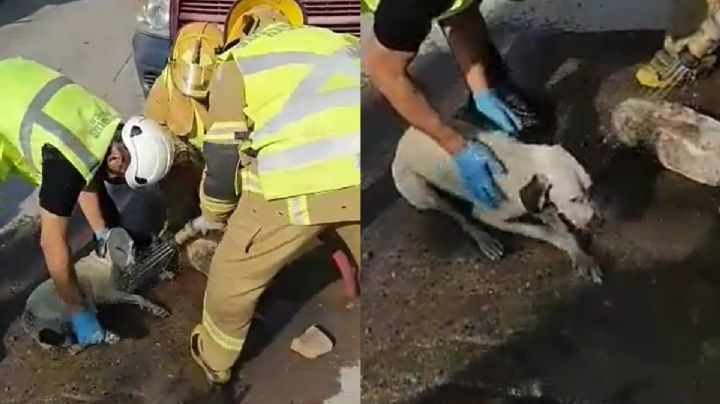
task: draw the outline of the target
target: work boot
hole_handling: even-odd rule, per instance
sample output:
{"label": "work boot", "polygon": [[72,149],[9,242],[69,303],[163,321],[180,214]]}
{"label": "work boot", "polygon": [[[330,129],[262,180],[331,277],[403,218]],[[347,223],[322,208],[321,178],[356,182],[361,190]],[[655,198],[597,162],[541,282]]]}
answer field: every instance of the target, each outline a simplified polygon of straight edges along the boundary
{"label": "work boot", "polygon": [[203,325],[198,325],[192,330],[190,341],[190,352],[193,359],[204,371],[209,382],[214,385],[224,384],[230,381],[231,375],[230,370],[223,370],[221,371],[215,370],[205,363],[201,356],[202,348],[200,339],[200,335],[202,330]]}
{"label": "work boot", "polygon": [[645,87],[656,89],[661,89],[684,84],[708,73],[713,69],[717,61],[717,54],[714,52],[699,59],[696,58],[687,51],[687,45],[682,45],[683,41],[678,41],[679,45],[672,44],[672,40],[666,39],[666,43],[664,47],[657,51],[651,60],[641,65],[638,69],[635,76],[638,83]]}

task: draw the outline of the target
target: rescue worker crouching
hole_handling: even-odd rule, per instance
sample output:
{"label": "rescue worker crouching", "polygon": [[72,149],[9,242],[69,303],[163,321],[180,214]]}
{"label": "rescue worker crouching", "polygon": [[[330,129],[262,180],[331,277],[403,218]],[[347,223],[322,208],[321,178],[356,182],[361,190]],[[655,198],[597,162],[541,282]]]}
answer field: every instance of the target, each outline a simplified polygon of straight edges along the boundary
{"label": "rescue worker crouching", "polygon": [[179,31],[173,43],[168,63],[149,92],[144,111],[145,116],[156,121],[166,128],[169,133],[175,136],[175,143],[178,150],[174,166],[169,175],[158,185],[166,200],[173,202],[166,204],[168,217],[164,230],[172,234],[188,221],[200,214],[198,190],[204,165],[201,150],[208,122],[207,104],[209,83],[213,73],[218,55],[222,49],[223,32],[215,23],[195,22],[183,26]]}
{"label": "rescue worker crouching", "polygon": [[322,232],[333,232],[343,240],[356,262],[360,262],[360,64],[357,38],[321,28],[302,26],[303,19],[300,7],[292,0],[280,1],[246,0],[233,5],[226,23],[226,52],[221,55],[210,88],[210,126],[203,145],[206,167],[200,192],[203,216],[209,228],[225,227],[225,234],[212,260],[204,302],[202,320],[191,333],[190,343],[191,355],[204,370],[211,383],[225,383],[230,379],[231,368],[240,355],[258,298],[281,268],[304,252]]}
{"label": "rescue worker crouching", "polygon": [[0,181],[17,174],[39,188],[39,200],[41,208],[41,243],[47,267],[59,294],[71,315],[73,330],[81,346],[103,342],[105,334],[90,304],[84,300],[72,271],[67,235],[69,218],[77,202],[95,234],[96,248],[100,255],[104,255],[104,244],[110,228],[119,224],[119,214],[102,181],[114,184],[126,183],[133,189],[155,184],[167,174],[172,163],[174,152],[173,143],[157,123],[141,116],[133,117],[124,122],[114,109],[59,72],[33,61],[20,58],[0,59],[0,87],[6,95],[0,98],[0,110],[4,111],[0,124]]}
{"label": "rescue worker crouching", "polygon": [[531,108],[510,79],[499,53],[492,43],[479,8],[480,0],[440,0],[421,2],[413,0],[363,0],[364,9],[374,12],[373,36],[369,40],[366,61],[372,83],[407,122],[429,136],[451,155],[458,169],[468,196],[474,198],[487,210],[495,209],[504,198],[493,178],[504,173],[504,168],[487,146],[475,140],[467,140],[442,118],[412,81],[408,72],[408,66],[429,34],[433,23],[437,22],[441,26],[471,94],[471,100],[466,108],[470,110],[473,123],[477,123],[479,117],[483,127],[489,125],[494,129],[516,137],[520,131],[542,125],[539,115]]}

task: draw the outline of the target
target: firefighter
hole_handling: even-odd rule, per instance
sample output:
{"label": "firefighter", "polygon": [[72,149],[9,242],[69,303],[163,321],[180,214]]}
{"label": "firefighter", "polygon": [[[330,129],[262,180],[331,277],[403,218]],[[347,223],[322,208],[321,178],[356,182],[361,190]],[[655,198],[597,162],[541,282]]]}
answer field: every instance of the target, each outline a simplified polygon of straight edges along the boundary
{"label": "firefighter", "polygon": [[510,80],[499,54],[490,40],[477,0],[443,0],[431,1],[399,0],[363,0],[364,8],[374,12],[373,36],[369,41],[366,60],[370,78],[374,85],[388,100],[395,110],[410,124],[429,136],[453,157],[469,196],[475,198],[485,209],[495,209],[503,197],[494,181],[494,176],[502,174],[504,170],[491,151],[482,142],[465,140],[458,132],[444,121],[411,79],[407,70],[410,63],[416,55],[421,44],[429,34],[433,22],[438,22],[443,30],[471,93],[471,108],[479,113],[496,129],[514,136],[522,130],[539,124],[538,116],[527,104]]}
{"label": "firefighter", "polygon": [[110,228],[118,224],[119,215],[102,181],[115,184],[125,183],[134,189],[154,184],[166,175],[172,164],[174,149],[169,137],[157,123],[141,116],[133,117],[124,122],[114,109],[59,72],[33,61],[20,58],[0,60],[0,87],[5,95],[0,98],[0,109],[3,113],[0,123],[0,181],[11,175],[19,175],[34,185],[39,186],[41,244],[47,266],[59,295],[71,313],[72,327],[80,345],[88,345],[103,342],[104,332],[89,304],[85,302],[71,268],[69,245],[67,237],[68,222],[75,205],[79,205],[94,233],[98,252],[104,256],[104,245]]}
{"label": "firefighter", "polygon": [[304,26],[302,10],[293,0],[245,0],[235,4],[228,15],[225,27],[225,51],[221,56],[210,86],[209,125],[203,148],[206,166],[200,191],[204,229],[225,228],[225,233],[211,262],[201,321],[191,333],[190,344],[191,356],[204,370],[211,383],[222,384],[230,380],[231,368],[241,353],[258,298],[281,268],[302,253],[322,233],[341,237],[355,262],[359,263],[360,233],[360,65],[357,38],[321,28]]}
{"label": "firefighter", "polygon": [[161,192],[170,203],[166,203],[168,218],[164,229],[171,233],[199,214],[199,200],[197,192],[203,168],[203,163],[201,151],[208,120],[207,104],[209,83],[217,60],[217,56],[222,47],[223,33],[216,23],[196,22],[183,26],[179,31],[173,43],[168,63],[150,90],[145,106],[144,114],[167,128],[168,132],[177,137],[176,147],[186,153],[178,153],[173,169],[160,185]]}

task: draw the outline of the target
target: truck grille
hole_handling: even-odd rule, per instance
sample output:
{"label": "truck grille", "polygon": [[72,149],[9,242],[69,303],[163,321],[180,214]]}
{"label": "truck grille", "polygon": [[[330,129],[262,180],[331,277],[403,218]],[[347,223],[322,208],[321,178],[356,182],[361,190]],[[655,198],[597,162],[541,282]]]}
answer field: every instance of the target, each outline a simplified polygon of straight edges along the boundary
{"label": "truck grille", "polygon": [[208,22],[214,22],[222,25],[225,21],[226,16],[235,1],[233,0],[179,0],[178,21],[178,28],[188,23],[197,21]]}
{"label": "truck grille", "polygon": [[147,71],[143,73],[142,79],[143,85],[146,91],[149,91],[158,77],[158,73],[153,71]]}
{"label": "truck grille", "polygon": [[[360,37],[360,1],[356,0],[301,0],[302,7],[305,11],[309,25],[327,28],[339,33],[348,33]],[[180,0],[177,11],[177,18],[172,20],[174,24],[171,28],[171,35],[174,35],[178,28],[190,22],[203,21],[210,21],[223,25],[226,16],[235,1],[231,0]],[[171,2],[173,8],[175,2]]]}

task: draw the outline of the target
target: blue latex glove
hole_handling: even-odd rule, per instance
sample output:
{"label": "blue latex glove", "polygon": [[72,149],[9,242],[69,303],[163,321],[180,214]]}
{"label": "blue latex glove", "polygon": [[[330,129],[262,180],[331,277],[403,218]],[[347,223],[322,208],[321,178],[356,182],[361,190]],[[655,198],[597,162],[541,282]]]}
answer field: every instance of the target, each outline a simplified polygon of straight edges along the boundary
{"label": "blue latex glove", "polygon": [[483,144],[475,141],[469,141],[462,150],[453,156],[453,160],[458,168],[461,179],[466,191],[471,197],[479,202],[481,208],[488,210],[492,210],[497,208],[499,204],[505,197],[494,181],[494,176],[506,174],[504,166],[499,162],[493,152]]}
{"label": "blue latex glove", "polygon": [[107,250],[106,246],[107,238],[108,238],[110,229],[106,228],[100,231],[95,233],[95,239],[96,243],[95,250],[98,256],[103,257],[105,256]]}
{"label": "blue latex glove", "polygon": [[99,323],[95,314],[91,311],[83,310],[71,316],[72,327],[78,341],[81,346],[86,346],[94,344],[98,344],[103,342],[105,333],[102,327]]}
{"label": "blue latex glove", "polygon": [[491,89],[487,89],[473,94],[473,99],[477,110],[484,115],[496,125],[501,131],[512,134],[518,132],[522,127],[521,120],[516,115],[498,96],[495,90]]}

